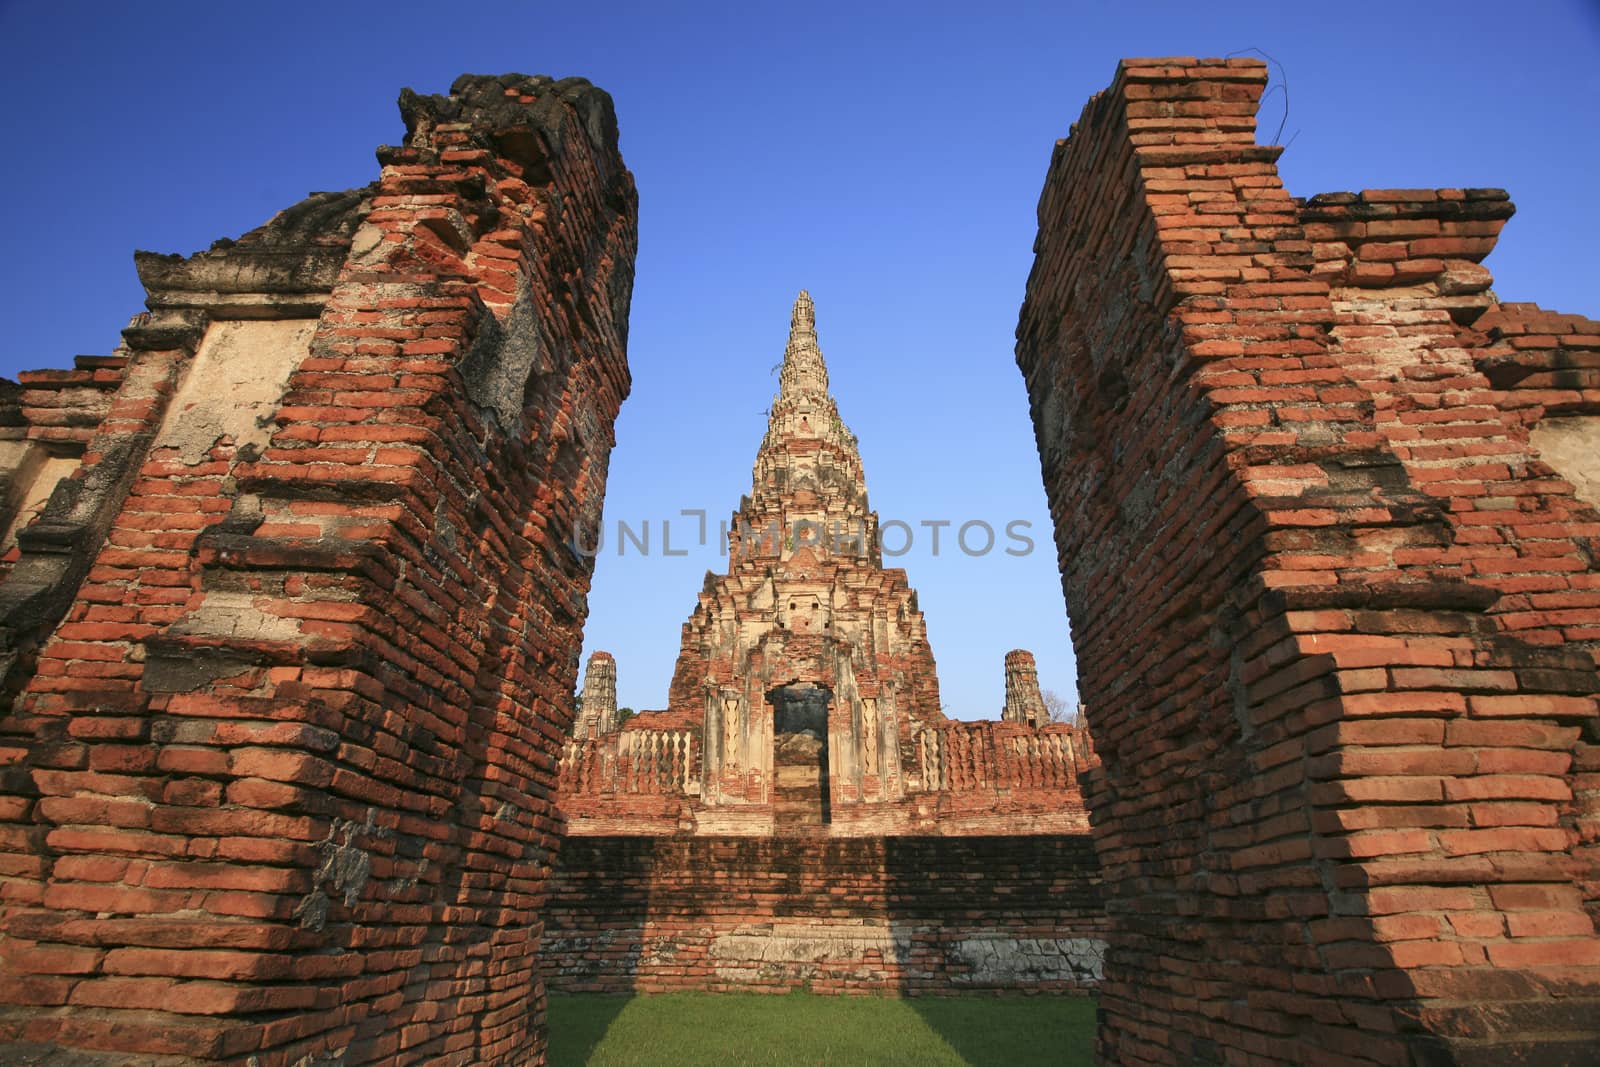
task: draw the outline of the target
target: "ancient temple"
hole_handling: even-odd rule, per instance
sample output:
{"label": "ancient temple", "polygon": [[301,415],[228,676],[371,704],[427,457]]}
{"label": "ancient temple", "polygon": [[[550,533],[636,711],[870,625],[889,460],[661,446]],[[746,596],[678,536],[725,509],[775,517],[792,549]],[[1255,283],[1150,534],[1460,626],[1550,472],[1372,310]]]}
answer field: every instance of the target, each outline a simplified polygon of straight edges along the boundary
{"label": "ancient temple", "polygon": [[[1503,190],[1447,187],[1291,196],[1254,128],[1268,69],[1256,59],[1127,59],[1052,154],[1017,344],[1102,764],[1073,727],[1046,723],[1026,657],[1008,655],[1004,722],[951,722],[934,706],[932,662],[904,575],[878,567],[854,445],[835,421],[809,305],[797,309],[785,380],[729,574],[707,582],[668,709],[618,723],[613,659],[592,658],[581,732],[568,737],[592,557],[557,551],[540,534],[597,523],[626,369],[637,207],[609,96],[580,79],[465,76],[442,97],[403,93],[404,143],[381,148],[374,185],[311,197],[255,231],[190,257],[138,256],[147,302],[112,353],[0,386],[0,1064],[545,1062],[543,973],[550,989],[1065,990],[1097,981],[1103,1063],[1593,1063],[1600,1017],[1600,698],[1594,532],[1600,520],[1600,322],[1497,299],[1483,264],[1513,208]],[[859,544],[804,526],[763,544],[760,522],[862,516]],[[1084,833],[1077,772],[1093,762],[1094,849]]]}
{"label": "ancient temple", "polygon": [[903,568],[885,568],[856,439],[840,417],[817,338],[813,300],[802,290],[793,307],[778,389],[754,466],[752,489],[731,517],[726,574],[709,573],[686,624],[665,711],[640,713],[619,729],[615,709],[616,663],[607,652],[591,656],[574,734],[561,761],[561,805],[572,833],[707,833],[720,834],[997,832],[987,816],[1003,814],[1016,832],[1084,830],[1086,823],[1076,780],[1090,754],[1085,737],[1068,725],[1048,723],[1031,653],[1019,650],[1006,656],[1006,709],[1001,723],[952,721],[941,710],[937,672],[917,599]]}

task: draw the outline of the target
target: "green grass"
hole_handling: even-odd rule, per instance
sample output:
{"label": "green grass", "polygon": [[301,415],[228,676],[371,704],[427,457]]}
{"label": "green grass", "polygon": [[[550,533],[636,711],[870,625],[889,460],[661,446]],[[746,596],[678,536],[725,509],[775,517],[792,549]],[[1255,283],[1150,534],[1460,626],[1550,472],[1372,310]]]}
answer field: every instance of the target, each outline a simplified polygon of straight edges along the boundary
{"label": "green grass", "polygon": [[1091,1064],[1095,1026],[1095,1001],[1082,997],[983,998],[977,997],[896,999],[872,997],[836,997],[797,993],[784,995],[683,993],[651,996],[551,995],[549,1009],[550,1067],[697,1067],[701,1065],[844,1065],[886,1065],[970,1067],[1068,1067]]}

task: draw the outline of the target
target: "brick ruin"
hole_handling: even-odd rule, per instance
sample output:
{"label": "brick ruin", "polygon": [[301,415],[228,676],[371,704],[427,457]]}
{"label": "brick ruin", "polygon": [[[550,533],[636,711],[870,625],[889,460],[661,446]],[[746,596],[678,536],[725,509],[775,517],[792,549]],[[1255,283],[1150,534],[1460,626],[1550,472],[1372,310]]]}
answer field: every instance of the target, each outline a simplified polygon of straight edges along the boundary
{"label": "brick ruin", "polygon": [[[632,834],[553,895],[557,769],[571,724],[590,559],[566,540],[598,525],[613,419],[629,385],[624,354],[636,204],[608,97],[580,80],[462,78],[447,97],[402,96],[407,135],[368,188],[313,197],[242,238],[188,258],[139,255],[149,302],[114,353],[0,388],[4,570],[0,590],[0,1060],[120,1064],[136,1053],[175,1063],[541,1062],[544,1002],[536,955],[545,915],[606,890],[620,900],[696,891],[661,875],[733,864],[780,880],[741,886],[753,902],[838,880],[871,911],[859,951],[912,990],[938,959],[991,967],[983,946],[940,942],[942,871],[1075,863],[1070,835],[835,835],[796,819],[789,834]],[[1127,60],[1053,153],[1018,341],[1099,765],[1082,774],[1110,923],[1098,1053],[1106,1063],[1589,1063],[1600,1034],[1600,714],[1600,512],[1600,323],[1496,300],[1482,264],[1513,208],[1495,189],[1392,190],[1292,198],[1253,131],[1266,70],[1253,60]],[[715,737],[714,789],[750,801],[756,692],[734,685],[735,743]],[[684,645],[717,685],[668,707],[710,715],[732,675],[715,640]],[[772,659],[829,661],[817,634],[789,631]],[[709,948],[700,962],[732,985],[761,977]],[[830,743],[844,685],[835,658],[827,714]],[[921,707],[896,687],[895,715]],[[604,839],[572,836],[569,858]]]}
{"label": "brick ruin", "polygon": [[1038,208],[1039,235],[1017,334],[1099,768],[1084,778],[1113,931],[1101,993],[1100,1058],[1113,1063],[1589,1063],[1600,1040],[1600,846],[1600,677],[1600,516],[1594,491],[1600,436],[1600,323],[1496,300],[1482,262],[1513,209],[1504,191],[1479,189],[1393,190],[1292,198],[1274,167],[1281,149],[1255,144],[1255,112],[1268,75],[1255,60],[1127,60],[1055,150]]}
{"label": "brick ruin", "polygon": [[542,1061],[545,1034],[535,956],[544,881],[556,846],[555,763],[572,711],[591,560],[567,549],[564,531],[598,527],[615,416],[630,384],[624,355],[636,236],[636,198],[608,96],[582,79],[462,77],[447,97],[403,93],[404,145],[379,149],[380,178],[362,189],[313,196],[243,237],[190,257],[137,255],[151,311],[134,319],[113,356],[80,360],[74,371],[29,373],[2,395],[9,553],[0,598],[7,706],[0,724],[0,1062],[25,1062],[50,1046],[79,1050],[70,1063],[234,1061],[259,1064]]}
{"label": "brick ruin", "polygon": [[617,719],[615,659],[603,651],[591,655],[574,732],[560,761],[559,800],[566,840],[553,877],[546,917],[545,976],[550,988],[578,991],[790,989],[921,993],[972,990],[1082,991],[1099,978],[1105,920],[1078,777],[1095,763],[1083,730],[1048,720],[1031,652],[1007,654],[1003,722],[963,722],[946,717],[922,614],[904,569],[885,567],[857,444],[830,392],[810,297],[802,290],[793,308],[778,390],[755,462],[752,488],[727,525],[728,573],[708,573],[683,635],[666,709]]}
{"label": "brick ruin", "polygon": [[945,835],[672,835],[572,836],[564,840],[545,908],[544,978],[549,989],[562,992],[789,991],[910,995],[1089,992],[1102,976],[1107,922],[1092,842],[1088,834],[963,834]]}

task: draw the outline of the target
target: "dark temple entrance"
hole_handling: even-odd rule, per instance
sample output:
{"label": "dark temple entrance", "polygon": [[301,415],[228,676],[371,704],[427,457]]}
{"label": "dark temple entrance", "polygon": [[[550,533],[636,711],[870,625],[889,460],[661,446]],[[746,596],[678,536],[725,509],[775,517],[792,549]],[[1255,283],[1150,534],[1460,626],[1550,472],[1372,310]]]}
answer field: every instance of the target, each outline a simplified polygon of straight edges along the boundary
{"label": "dark temple entrance", "polygon": [[796,683],[771,690],[766,697],[774,708],[774,739],[773,782],[774,832],[782,836],[817,832],[831,821],[827,723],[832,694],[827,688],[811,683]]}

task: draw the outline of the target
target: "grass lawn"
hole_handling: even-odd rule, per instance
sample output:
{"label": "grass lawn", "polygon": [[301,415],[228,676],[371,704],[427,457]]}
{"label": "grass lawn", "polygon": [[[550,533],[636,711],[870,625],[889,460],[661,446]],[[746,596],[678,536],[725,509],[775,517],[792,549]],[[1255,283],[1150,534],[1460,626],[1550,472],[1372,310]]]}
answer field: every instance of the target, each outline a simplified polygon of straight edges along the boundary
{"label": "grass lawn", "polygon": [[550,1067],[617,1067],[727,1065],[866,1065],[1060,1067],[1092,1063],[1096,1002],[1086,997],[983,998],[977,997],[901,999],[821,996],[804,993],[782,995],[687,993],[649,996],[551,995],[549,1009]]}

